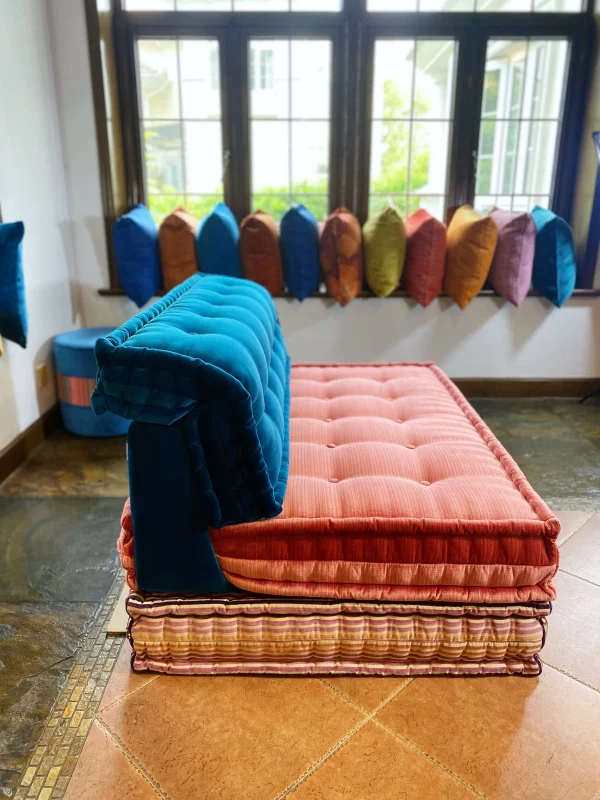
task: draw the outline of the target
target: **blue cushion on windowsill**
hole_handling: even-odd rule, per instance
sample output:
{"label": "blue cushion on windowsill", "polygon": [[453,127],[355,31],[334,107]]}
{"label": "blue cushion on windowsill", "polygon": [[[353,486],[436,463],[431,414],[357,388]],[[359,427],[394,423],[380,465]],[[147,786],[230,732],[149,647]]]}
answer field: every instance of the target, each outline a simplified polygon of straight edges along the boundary
{"label": "blue cushion on windowsill", "polygon": [[185,417],[185,433],[192,472],[206,512],[206,524],[214,527],[280,514],[288,476],[289,424],[289,360],[271,296],[258,284],[240,279],[199,273],[172,290],[169,294],[97,343],[98,378],[91,405],[96,413],[112,412],[133,420],[170,425]]}
{"label": "blue cushion on windowsill", "polygon": [[572,294],[576,284],[576,262],[572,230],[567,222],[549,210],[536,206],[531,213],[534,219],[536,228],[535,255],[533,265],[533,286],[541,294],[560,308]]}
{"label": "blue cushion on windowsill", "polygon": [[120,281],[125,294],[140,307],[146,304],[152,297],[156,296],[161,286],[161,274],[158,244],[158,232],[156,224],[149,210],[144,205],[140,204],[117,220],[114,226],[113,236],[115,255]]}
{"label": "blue cushion on windowsill", "polygon": [[22,257],[22,246],[25,230],[23,222],[0,224],[0,335],[16,343],[25,348],[27,343],[28,323],[26,304]]}
{"label": "blue cushion on windowsill", "polygon": [[220,201],[202,221],[197,231],[197,258],[200,271],[210,274],[219,274],[234,277],[242,277],[241,262],[239,252],[239,227],[236,219],[229,207]]}
{"label": "blue cushion on windowsill", "polygon": [[290,293],[299,300],[303,300],[318,289],[320,278],[319,247],[318,240],[318,223],[313,215],[304,205],[300,204],[289,209],[283,217],[280,224],[280,244],[283,261],[285,282]]}

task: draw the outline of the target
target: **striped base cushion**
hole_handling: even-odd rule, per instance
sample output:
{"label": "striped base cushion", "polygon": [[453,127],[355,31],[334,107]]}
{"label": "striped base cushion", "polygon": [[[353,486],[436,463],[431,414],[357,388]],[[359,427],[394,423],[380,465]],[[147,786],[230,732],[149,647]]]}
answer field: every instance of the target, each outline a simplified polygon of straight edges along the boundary
{"label": "striped base cushion", "polygon": [[549,603],[494,606],[319,601],[236,595],[200,598],[178,598],[132,592],[126,604],[130,616],[129,635],[134,649],[133,670],[149,670],[179,674],[216,674],[239,673],[302,674],[320,673],[343,674],[539,674],[538,654],[544,642]]}

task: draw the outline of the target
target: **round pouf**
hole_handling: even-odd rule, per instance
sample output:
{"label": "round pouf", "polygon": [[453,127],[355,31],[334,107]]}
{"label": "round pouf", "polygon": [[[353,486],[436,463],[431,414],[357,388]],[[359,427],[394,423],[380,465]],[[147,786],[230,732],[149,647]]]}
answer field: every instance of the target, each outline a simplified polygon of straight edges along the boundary
{"label": "round pouf", "polygon": [[90,437],[109,437],[127,434],[130,421],[111,413],[106,413],[100,416],[95,415],[91,408],[90,397],[96,383],[97,364],[94,351],[97,340],[112,332],[115,328],[100,327],[72,331],[59,335],[54,340],[54,353],[61,410],[64,425],[67,430],[78,435]]}

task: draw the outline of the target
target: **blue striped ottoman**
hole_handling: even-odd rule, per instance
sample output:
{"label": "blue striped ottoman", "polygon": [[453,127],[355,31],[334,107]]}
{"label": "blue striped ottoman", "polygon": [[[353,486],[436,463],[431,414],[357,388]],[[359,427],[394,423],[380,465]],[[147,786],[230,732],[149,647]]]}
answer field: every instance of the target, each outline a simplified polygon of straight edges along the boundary
{"label": "blue striped ottoman", "polygon": [[90,396],[95,386],[97,366],[94,350],[97,339],[105,336],[113,331],[112,327],[100,327],[72,331],[57,336],[54,341],[54,353],[61,410],[64,426],[68,431],[82,436],[107,437],[125,435],[131,422],[110,412],[98,417],[93,412],[90,405]]}

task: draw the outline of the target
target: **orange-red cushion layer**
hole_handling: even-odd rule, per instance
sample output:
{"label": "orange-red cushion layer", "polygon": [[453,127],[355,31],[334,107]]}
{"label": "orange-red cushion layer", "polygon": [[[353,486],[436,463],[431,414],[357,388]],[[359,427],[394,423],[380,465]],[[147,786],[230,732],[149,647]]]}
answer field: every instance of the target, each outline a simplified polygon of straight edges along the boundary
{"label": "orange-red cushion layer", "polygon": [[[503,597],[519,587],[518,598],[543,599],[555,596],[551,581],[557,567],[558,553],[555,541],[560,528],[558,520],[528,484],[520,469],[450,380],[432,364],[300,365],[291,368],[290,473],[283,513],[277,518],[210,531],[221,566],[232,582],[247,589],[251,582],[267,581],[262,590],[289,594],[275,583],[293,583],[299,594],[357,597],[356,585],[372,586],[378,597],[387,585],[398,598],[406,586],[406,597],[431,596],[431,586],[448,588],[441,596],[452,596],[452,587],[484,587],[503,590]],[[338,595],[330,585],[341,587]]]}

